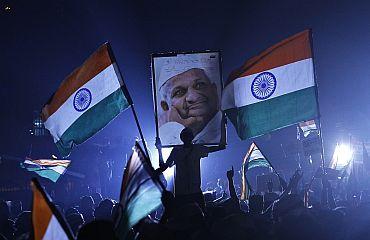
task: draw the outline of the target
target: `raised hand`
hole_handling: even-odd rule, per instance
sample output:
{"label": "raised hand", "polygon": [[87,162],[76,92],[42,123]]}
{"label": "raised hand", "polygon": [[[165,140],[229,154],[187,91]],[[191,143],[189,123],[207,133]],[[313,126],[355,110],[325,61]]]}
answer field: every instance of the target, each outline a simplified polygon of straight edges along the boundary
{"label": "raised hand", "polygon": [[234,170],[232,165],[232,169],[227,171],[227,177],[228,179],[232,179],[234,175]]}
{"label": "raised hand", "polygon": [[204,120],[202,116],[194,117],[182,117],[179,112],[175,107],[170,107],[166,114],[167,114],[167,122],[177,122],[181,124],[185,127],[192,129],[193,133],[201,131],[201,129],[203,129],[205,121]]}

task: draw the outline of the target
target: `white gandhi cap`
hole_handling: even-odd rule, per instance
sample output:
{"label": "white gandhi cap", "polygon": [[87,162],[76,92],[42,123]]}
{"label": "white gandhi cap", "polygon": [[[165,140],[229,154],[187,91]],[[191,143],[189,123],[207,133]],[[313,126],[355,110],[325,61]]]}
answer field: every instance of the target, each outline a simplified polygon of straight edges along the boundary
{"label": "white gandhi cap", "polygon": [[210,80],[212,82],[220,83],[219,68],[219,54],[214,52],[215,53],[202,53],[180,54],[175,56],[155,58],[155,70],[157,86],[157,91],[171,78],[179,74],[189,70],[195,68],[203,69]]}

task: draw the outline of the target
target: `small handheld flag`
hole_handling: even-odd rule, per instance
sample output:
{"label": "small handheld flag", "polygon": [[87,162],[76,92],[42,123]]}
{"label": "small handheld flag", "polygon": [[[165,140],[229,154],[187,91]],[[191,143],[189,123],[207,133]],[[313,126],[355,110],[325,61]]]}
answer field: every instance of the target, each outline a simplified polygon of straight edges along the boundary
{"label": "small handheld flag", "polygon": [[318,129],[316,125],[315,120],[311,120],[309,121],[300,122],[299,124],[299,128],[300,127],[303,133],[304,137],[308,137],[308,135],[314,132],[317,132],[318,134]]}
{"label": "small handheld flag", "polygon": [[249,198],[250,187],[246,176],[247,171],[253,168],[258,167],[272,167],[265,157],[261,152],[255,143],[253,142],[250,147],[245,157],[244,158],[242,165],[242,185],[241,200],[245,200]]}
{"label": "small handheld flag", "polygon": [[40,176],[46,178],[50,179],[51,181],[56,182],[64,173],[69,165],[71,161],[69,160],[60,160],[44,159],[34,160],[27,158],[26,159],[21,165],[25,169],[30,172],[34,172]]}
{"label": "small handheld flag", "polygon": [[137,142],[133,148],[133,152],[126,166],[122,182],[120,198],[120,207],[118,211],[118,215],[116,218],[116,235],[121,239],[125,239],[130,229],[142,219],[161,205],[161,201],[162,189],[158,180],[154,174],[154,170],[149,160],[142,150],[139,144]]}
{"label": "small handheld flag", "polygon": [[75,239],[68,225],[51,200],[47,193],[43,189],[37,179],[32,179],[31,185],[32,185],[33,196],[32,211],[32,221],[34,240],[52,240],[56,239],[61,240],[68,240]]}

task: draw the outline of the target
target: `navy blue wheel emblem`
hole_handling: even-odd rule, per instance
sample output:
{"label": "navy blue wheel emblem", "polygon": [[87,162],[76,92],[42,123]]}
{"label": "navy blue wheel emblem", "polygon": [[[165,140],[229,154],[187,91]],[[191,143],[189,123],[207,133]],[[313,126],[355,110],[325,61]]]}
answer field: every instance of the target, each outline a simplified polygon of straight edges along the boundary
{"label": "navy blue wheel emblem", "polygon": [[78,90],[74,97],[73,103],[75,110],[81,112],[87,109],[91,103],[92,99],[91,91],[86,88],[81,88],[83,89]]}
{"label": "navy blue wheel emblem", "polygon": [[251,89],[251,91],[254,97],[260,100],[263,100],[269,98],[274,92],[276,88],[277,82],[275,77],[272,73],[268,72],[264,72],[256,76],[252,82]]}

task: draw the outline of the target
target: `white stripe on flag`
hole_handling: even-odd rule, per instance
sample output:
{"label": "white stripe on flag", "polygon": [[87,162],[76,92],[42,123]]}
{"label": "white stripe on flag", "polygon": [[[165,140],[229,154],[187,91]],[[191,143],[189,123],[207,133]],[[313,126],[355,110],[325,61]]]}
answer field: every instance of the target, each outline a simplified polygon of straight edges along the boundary
{"label": "white stripe on flag", "polygon": [[40,165],[35,163],[34,162],[29,160],[25,160],[24,163],[32,165],[39,167],[40,167]]}
{"label": "white stripe on flag", "polygon": [[79,88],[86,88],[90,90],[92,97],[91,104],[87,109],[82,112],[76,111],[73,104],[75,93],[71,95],[63,105],[54,113],[50,116],[44,124],[54,138],[54,142],[57,142],[66,130],[83,114],[102,100],[121,87],[119,81],[115,72],[113,64],[105,69],[85,84]]}
{"label": "white stripe on flag", "polygon": [[43,240],[56,240],[54,239],[63,240],[68,240],[68,238],[66,234],[58,221],[54,215],[52,215],[45,233],[43,237]]}
{"label": "white stripe on flag", "polygon": [[[267,69],[263,72],[271,72],[276,78],[277,83],[275,91],[272,96],[264,100],[259,100],[252,95],[251,88],[252,82],[256,76],[262,72],[243,77],[234,80],[223,90],[222,109],[225,110],[232,108],[244,106],[267,100],[310,87],[314,86],[313,63],[311,58],[308,59],[302,60],[279,67],[271,69]],[[244,91],[240,91],[240,89],[244,89]],[[239,95],[234,95],[234,93]]]}
{"label": "white stripe on flag", "polygon": [[258,159],[265,159],[265,158],[257,147],[254,147],[253,151],[252,151],[249,159],[251,160]]}

